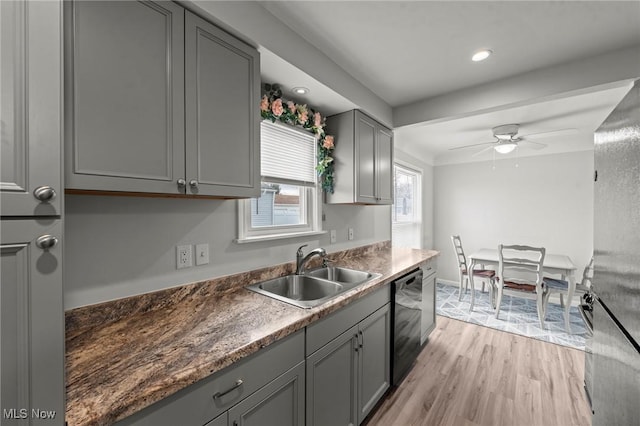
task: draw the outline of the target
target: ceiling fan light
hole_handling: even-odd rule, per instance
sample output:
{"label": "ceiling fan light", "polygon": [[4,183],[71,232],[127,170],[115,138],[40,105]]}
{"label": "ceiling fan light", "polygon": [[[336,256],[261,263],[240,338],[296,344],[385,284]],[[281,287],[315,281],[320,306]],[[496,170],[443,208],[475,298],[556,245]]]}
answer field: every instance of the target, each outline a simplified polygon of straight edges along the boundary
{"label": "ceiling fan light", "polygon": [[472,57],[472,61],[477,62],[478,62],[482,61],[488,58],[492,53],[492,51],[488,49],[483,49],[474,53]]}
{"label": "ceiling fan light", "polygon": [[509,143],[502,143],[498,144],[494,147],[495,151],[496,151],[501,154],[507,154],[513,151],[516,147],[516,143],[511,142]]}

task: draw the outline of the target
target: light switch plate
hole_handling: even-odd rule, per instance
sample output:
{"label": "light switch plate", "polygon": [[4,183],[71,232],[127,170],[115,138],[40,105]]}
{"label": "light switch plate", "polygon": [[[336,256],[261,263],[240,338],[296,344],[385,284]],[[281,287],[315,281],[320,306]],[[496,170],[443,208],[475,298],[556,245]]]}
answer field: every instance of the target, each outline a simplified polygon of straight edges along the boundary
{"label": "light switch plate", "polygon": [[330,230],[330,243],[332,244],[336,243],[337,239],[337,235],[336,230]]}
{"label": "light switch plate", "polygon": [[353,240],[354,238],[354,229],[352,228],[348,228],[348,240]]}
{"label": "light switch plate", "polygon": [[196,247],[196,265],[201,265],[208,264],[209,262],[209,244],[204,243],[202,244],[198,244],[194,247]]}

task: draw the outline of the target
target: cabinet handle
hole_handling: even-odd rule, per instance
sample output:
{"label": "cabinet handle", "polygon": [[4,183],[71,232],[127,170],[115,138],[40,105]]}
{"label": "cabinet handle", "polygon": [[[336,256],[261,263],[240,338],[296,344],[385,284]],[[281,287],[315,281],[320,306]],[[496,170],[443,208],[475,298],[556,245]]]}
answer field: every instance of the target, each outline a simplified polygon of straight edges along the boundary
{"label": "cabinet handle", "polygon": [[199,185],[197,180],[193,179],[189,181],[189,185],[193,188],[198,188],[198,184]]}
{"label": "cabinet handle", "polygon": [[40,248],[40,249],[47,250],[54,247],[58,243],[58,239],[54,236],[50,235],[46,234],[48,235],[43,235],[37,238],[36,241],[36,246]]}
{"label": "cabinet handle", "polygon": [[226,395],[234,390],[238,388],[243,384],[243,380],[242,379],[238,379],[233,386],[229,389],[223,392],[219,392],[213,395],[213,400],[218,399]]}
{"label": "cabinet handle", "polygon": [[359,341],[358,334],[355,334],[353,338],[355,339],[355,352],[358,352],[359,350]]}
{"label": "cabinet handle", "polygon": [[364,343],[364,340],[363,333],[360,329],[359,333],[360,339],[359,347],[362,348]]}
{"label": "cabinet handle", "polygon": [[52,187],[48,186],[40,186],[34,189],[33,194],[35,198],[42,202],[47,202],[52,200],[57,196],[56,191]]}
{"label": "cabinet handle", "polygon": [[179,188],[184,188],[186,185],[186,180],[184,178],[180,178],[177,180],[177,184]]}

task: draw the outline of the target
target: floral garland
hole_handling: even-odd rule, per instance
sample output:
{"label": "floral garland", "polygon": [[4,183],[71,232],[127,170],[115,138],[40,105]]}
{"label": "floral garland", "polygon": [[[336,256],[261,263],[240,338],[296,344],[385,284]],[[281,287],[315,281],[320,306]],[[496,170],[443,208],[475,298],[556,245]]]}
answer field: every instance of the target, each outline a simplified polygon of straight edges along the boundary
{"label": "floral garland", "polygon": [[324,128],[326,118],[322,117],[320,113],[307,106],[306,104],[297,104],[291,101],[283,101],[282,97],[282,92],[277,84],[264,84],[267,94],[263,95],[260,105],[261,117],[275,122],[276,120],[294,126],[299,126],[313,133],[317,136],[318,143],[317,160],[316,170],[321,182],[322,189],[326,192],[334,193],[334,170],[332,152],[334,148],[335,141],[334,136],[325,134]]}

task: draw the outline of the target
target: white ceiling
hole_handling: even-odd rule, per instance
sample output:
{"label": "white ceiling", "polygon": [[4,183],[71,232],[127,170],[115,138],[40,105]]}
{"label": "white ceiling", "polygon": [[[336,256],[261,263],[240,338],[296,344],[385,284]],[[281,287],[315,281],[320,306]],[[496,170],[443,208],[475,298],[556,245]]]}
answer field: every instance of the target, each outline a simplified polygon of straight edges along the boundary
{"label": "white ceiling", "polygon": [[[536,70],[640,44],[640,1],[411,1],[266,1],[260,3],[271,13],[390,105],[395,107]],[[514,122],[521,124],[521,134],[569,127],[578,129],[577,135],[591,133],[625,93],[619,87],[594,94],[561,99],[447,121],[396,129],[396,141],[399,148],[409,152],[420,152],[426,158],[448,161],[450,147],[491,140],[491,127]],[[308,84],[316,84],[308,98],[326,115],[353,107],[352,103],[306,75]],[[288,64],[263,50],[263,80],[276,82]],[[487,61],[475,63],[470,60],[471,54],[480,48],[490,48],[495,52]],[[572,150],[570,138],[562,138],[556,145],[568,144],[566,150]],[[537,152],[551,152],[562,147],[554,147]],[[290,79],[292,85],[301,80]]]}

